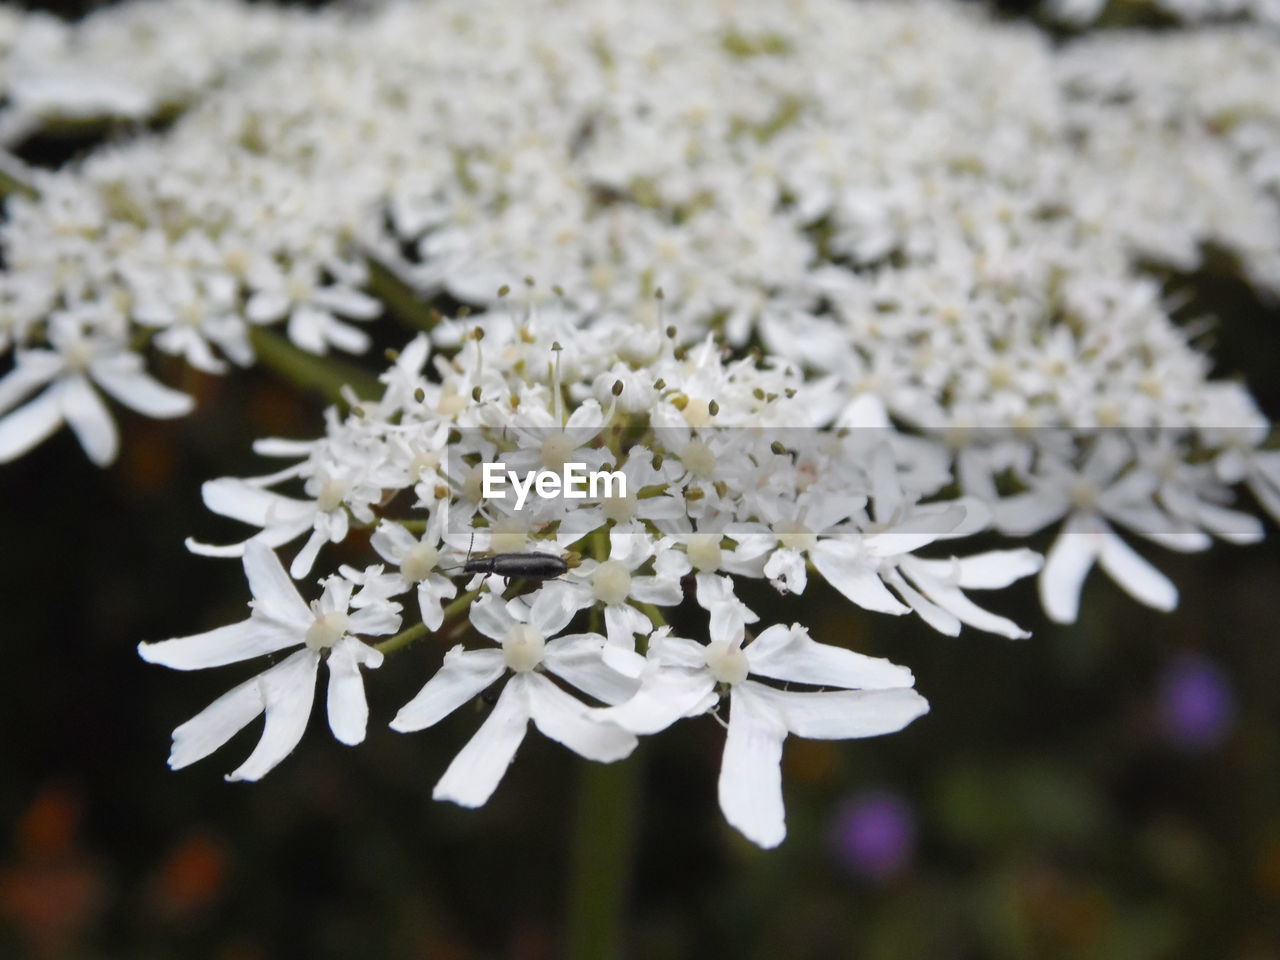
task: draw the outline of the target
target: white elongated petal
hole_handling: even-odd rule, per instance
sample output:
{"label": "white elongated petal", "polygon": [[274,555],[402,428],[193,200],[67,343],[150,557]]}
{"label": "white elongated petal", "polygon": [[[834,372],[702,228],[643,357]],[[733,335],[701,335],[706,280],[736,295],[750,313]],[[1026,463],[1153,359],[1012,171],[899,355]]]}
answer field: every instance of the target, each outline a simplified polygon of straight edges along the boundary
{"label": "white elongated petal", "polygon": [[292,561],[289,570],[291,576],[300,579],[307,576],[310,572],[321,548],[328,539],[325,532],[321,527],[317,526]]}
{"label": "white elongated petal", "polygon": [[180,670],[192,670],[224,665],[271,653],[303,642],[302,632],[262,618],[251,617],[243,621],[200,634],[152,643],[139,643],[138,653],[144,660]]}
{"label": "white elongated petal", "polygon": [[657,669],[644,676],[640,686],[632,697],[616,706],[600,709],[597,715],[637,734],[652,734],[661,731],[683,717],[700,714],[713,705],[716,699],[714,692],[715,680],[706,669],[694,670],[676,667]]}
{"label": "white elongated petal", "polygon": [[404,558],[418,543],[418,539],[401,525],[393,522],[383,520],[371,536],[370,542],[375,551],[387,562],[398,566]]}
{"label": "white elongated petal", "polygon": [[487,801],[505,773],[526,733],[529,716],[528,700],[523,684],[508,682],[490,714],[476,733],[454,759],[434,788],[433,799],[450,801],[466,807],[479,807]]}
{"label": "white elongated petal", "polygon": [[168,762],[171,769],[181,769],[211,754],[262,713],[265,707],[256,675],[224,694],[199,713],[174,730],[172,746]]}
{"label": "white elongated petal", "polygon": [[786,728],[780,716],[760,699],[743,692],[743,685],[739,684],[732,691],[728,729],[718,784],[719,803],[726,820],[749,840],[763,848],[774,848],[784,839],[786,832],[780,766],[783,742],[786,736]]}
{"label": "white elongated petal", "polygon": [[269,323],[283,318],[290,306],[290,301],[282,292],[270,291],[262,291],[252,295],[246,304],[245,315],[251,322],[261,324]]}
{"label": "white elongated petal", "polygon": [[1097,555],[1101,533],[1086,532],[1073,517],[1064,527],[1047,554],[1045,564],[1039,579],[1039,590],[1043,607],[1050,619],[1060,623],[1073,623],[1077,619],[1080,595],[1084,580]]}
{"label": "white elongated petal", "polygon": [[960,620],[925,597],[905,580],[898,571],[894,570],[886,574],[886,581],[917,615],[937,631],[949,636],[957,636],[962,626]]}
{"label": "white elongated petal", "polygon": [[1000,532],[1010,536],[1027,536],[1060,519],[1068,509],[1068,501],[1056,491],[1038,489],[1003,499],[994,505],[995,525]]}
{"label": "white elongated petal", "polygon": [[830,539],[820,541],[810,554],[814,566],[829,583],[855,604],[873,611],[899,615],[908,612],[907,608],[890,593],[856,542]]}
{"label": "white elongated petal", "polygon": [[788,730],[798,736],[816,739],[843,739],[876,736],[897,732],[929,710],[928,701],[913,689],[904,687],[892,689],[803,692],[778,690],[748,681],[741,686],[746,687],[745,695],[763,700],[782,716]]}
{"label": "white elongated petal", "polygon": [[559,584],[548,584],[536,593],[529,611],[529,622],[549,637],[554,636],[562,631],[580,608],[567,599],[569,591],[558,589]]}
{"label": "white elongated petal", "polygon": [[643,668],[643,659],[633,652],[633,656],[639,661],[635,668],[629,667],[626,672],[619,672],[608,665],[603,657],[606,640],[601,635],[588,633],[558,637],[546,645],[543,662],[549,670],[583,692],[607,704],[618,704],[630,697],[639,685],[638,675]]}
{"label": "white elongated petal", "polygon": [[873,657],[813,640],[806,630],[798,625],[790,627],[775,625],[762,632],[745,650],[751,673],[790,682],[861,689],[872,689],[911,686],[915,681],[910,670],[882,658]]}
{"label": "white elongated petal", "polygon": [[61,381],[52,389],[57,392],[63,415],[76,435],[87,456],[97,465],[104,466],[114,461],[118,451],[118,433],[114,422],[105,404],[82,376],[72,376]]}
{"label": "white elongated petal", "polygon": [[922,511],[883,532],[865,535],[862,541],[863,549],[872,557],[893,557],[916,550],[933,542],[957,528],[966,518],[965,507],[954,506],[941,510]]}
{"label": "white elongated petal", "polygon": [[254,597],[253,608],[268,617],[297,628],[304,633],[313,620],[308,606],[303,600],[273,550],[260,540],[251,540],[244,546],[243,563],[250,588]]}
{"label": "white elongated petal", "polygon": [[311,502],[298,500],[258,487],[238,478],[227,477],[205,482],[201,487],[202,497],[207,508],[217,514],[249,524],[262,527],[306,521],[305,526],[309,527],[311,518],[316,514],[316,505]]}
{"label": "white elongated petal", "polygon": [[316,445],[314,440],[297,440],[273,437],[255,439],[252,445],[254,452],[262,456],[279,457],[307,457]]}
{"label": "white elongated petal", "polygon": [[1020,548],[1011,550],[995,550],[960,558],[953,558],[945,560],[929,560],[913,558],[912,566],[926,571],[933,577],[943,580],[954,578],[955,584],[962,589],[998,589],[1003,588],[1018,580],[1036,573],[1043,567],[1044,557],[1030,549]]}
{"label": "white elongated petal", "polygon": [[596,719],[585,705],[561,689],[545,676],[532,672],[515,676],[512,682],[526,686],[530,712],[534,723],[544,735],[562,744],[585,758],[606,763],[624,758],[634,750],[638,742],[634,734],[611,723]]}
{"label": "white elongated petal", "polygon": [[652,624],[646,615],[626,602],[619,604],[608,604],[604,610],[604,619],[609,643],[632,651],[635,646],[635,634],[647,635],[652,629]]}
{"label": "white elongated petal", "polygon": [[344,287],[323,287],[314,291],[311,298],[313,303],[339,314],[355,319],[370,319],[379,315],[383,309],[380,301],[358,291]]}
{"label": "white elongated petal", "polygon": [[932,601],[964,623],[979,629],[1014,639],[1025,639],[1031,635],[1012,621],[983,609],[974,603],[957,587],[948,582],[933,578],[924,570],[914,565],[903,562],[903,572],[914,581],[919,590]]}
{"label": "white elongated petal", "polygon": [[1129,546],[1118,534],[1111,532],[1102,536],[1098,556],[1099,564],[1113,580],[1135,599],[1151,607],[1166,612],[1175,608],[1178,600],[1178,590],[1169,579]]}
{"label": "white elongated petal", "polygon": [[332,648],[326,661],[330,675],[327,697],[327,710],[330,727],[335,737],[344,744],[352,745],[362,742],[365,737],[368,717],[368,708],[363,679],[358,668],[362,665],[372,669],[381,665],[383,658],[381,653],[351,637],[344,637]]}
{"label": "white elongated petal", "polygon": [[8,410],[37,389],[53,380],[64,369],[64,362],[56,352],[44,350],[33,350],[20,355],[15,368],[0,380],[0,411]]}
{"label": "white elongated petal", "polygon": [[493,650],[465,651],[459,644],[448,652],[441,667],[412,700],[400,709],[390,725],[392,729],[402,732],[417,731],[433,725],[453,711],[478,695],[501,676],[506,669],[501,651]]}
{"label": "white elongated petal", "polygon": [[265,706],[266,717],[262,736],[249,758],[239,767],[225,778],[229,781],[257,780],[276,766],[294,749],[305,731],[314,700],[316,673],[320,656],[312,650],[304,648],[262,674],[257,680]]}
{"label": "white elongated petal", "polygon": [[331,319],[324,328],[324,335],[332,345],[346,352],[355,354],[365,352],[371,342],[370,337],[363,331],[346,323]]}
{"label": "white elongated petal", "polygon": [[502,642],[517,622],[507,610],[505,602],[491,594],[485,594],[472,603],[469,612],[469,618],[473,627],[483,635],[498,642]]}
{"label": "white elongated petal", "polygon": [[100,387],[121,403],[140,413],[155,418],[165,419],[186,415],[194,406],[194,399],[188,395],[165,386],[143,371],[141,358],[134,354],[121,354],[96,361],[91,365],[90,374]]}
{"label": "white elongated petal", "polygon": [[[630,595],[641,602],[664,606],[678,606],[683,600],[683,589],[679,579],[683,572],[671,578],[651,576],[633,577]],[[673,551],[665,556],[682,557],[683,555]]]}
{"label": "white elongated petal", "polygon": [[1237,544],[1249,544],[1261,541],[1264,537],[1264,527],[1260,519],[1244,512],[1201,501],[1197,506],[1198,518],[1203,525],[1215,535],[1229,542]]}
{"label": "white elongated petal", "polygon": [[290,525],[267,526],[260,532],[245,540],[238,543],[223,545],[206,544],[189,537],[184,540],[184,544],[189,551],[197,555],[224,558],[242,557],[246,545],[252,541],[258,541],[270,547],[279,547],[295,539],[302,533],[311,528],[312,522],[309,517]]}
{"label": "white elongated petal", "polygon": [[0,418],[0,462],[9,462],[24,454],[45,440],[63,424],[62,408],[55,390],[50,389],[24,406]]}

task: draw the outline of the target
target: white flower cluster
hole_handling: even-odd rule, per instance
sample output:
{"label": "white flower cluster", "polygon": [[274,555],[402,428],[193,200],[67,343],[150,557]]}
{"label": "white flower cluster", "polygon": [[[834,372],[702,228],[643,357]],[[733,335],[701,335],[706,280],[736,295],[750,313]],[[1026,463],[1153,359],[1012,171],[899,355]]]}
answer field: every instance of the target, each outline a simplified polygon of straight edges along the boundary
{"label": "white flower cluster", "polygon": [[0,91],[6,103],[0,114],[0,144],[11,145],[38,130],[120,120],[147,121],[178,111],[237,65],[268,54],[273,43],[282,38],[283,15],[219,0],[137,0],[114,9],[101,10],[72,25],[46,13],[28,13],[8,4],[0,5]]}
{"label": "white flower cluster", "polygon": [[[1025,548],[930,560],[914,555],[921,548],[984,528],[991,512],[976,500],[929,500],[949,479],[945,456],[893,431],[822,430],[837,409],[829,390],[808,385],[791,364],[725,360],[711,338],[686,350],[656,322],[640,329],[622,322],[579,329],[571,312],[531,309],[521,315],[492,312],[473,324],[444,321],[434,339],[449,346],[431,358],[428,337],[416,338],[385,375],[382,400],[359,403],[345,419],[331,412],[325,437],[315,442],[263,441],[258,451],[296,461],[267,477],[212,480],[203,491],[210,509],[260,528],[251,540],[227,548],[191,543],[198,552],[242,556],[255,600],[248,620],[199,635],[140,646],[145,659],[179,669],[205,668],[297,647],[297,652],[237,687],[175,732],[171,766],[182,767],[209,754],[265,710],[267,723],[259,746],[231,779],[256,779],[286,756],[303,734],[322,654],[330,665],[328,716],[336,737],[349,744],[363,740],[368,712],[357,667],[378,667],[383,652],[359,638],[393,633],[401,623],[402,597],[411,596],[414,624],[389,647],[430,632],[450,639],[469,627],[493,644],[449,650],[439,670],[391,724],[400,731],[423,730],[507,677],[492,713],[436,785],[435,796],[473,807],[489,799],[529,724],[587,758],[608,763],[630,753],[640,735],[729,703],[720,797],[728,821],[761,846],[775,846],[785,834],[777,760],[786,734],[833,739],[894,732],[926,710],[908,669],[813,640],[800,625],[755,628],[759,618],[739,594],[752,581],[767,581],[783,593],[803,593],[811,570],[859,607],[888,614],[916,613],[943,633],[958,634],[962,623],[1010,637],[1028,636],[1017,625],[972,603],[965,590],[1000,588],[1039,569],[1041,557]],[[510,498],[484,498],[481,464],[556,471],[578,462],[618,471],[627,483],[582,499],[536,498],[517,510]],[[271,548],[305,538],[289,573],[308,577],[324,545],[365,537],[378,562],[363,568],[344,567],[321,580],[323,597],[308,609]],[[664,617],[688,597],[707,612],[703,642],[674,636]],[[511,585],[473,560],[473,549],[504,558],[518,578]]]}
{"label": "white flower cluster", "polygon": [[[366,324],[385,310],[432,330],[385,375],[386,394],[311,443],[263,442],[262,453],[303,458],[272,477],[207,484],[209,507],[262,528],[246,559],[261,607],[227,641],[246,655],[298,642],[311,654],[343,648],[330,698],[340,739],[365,726],[354,666],[378,661],[353,635],[393,626],[393,597],[416,588],[423,629],[452,631],[462,615],[504,649],[458,653],[399,726],[427,725],[500,666],[517,673],[475,754],[442,782],[441,795],[472,802],[487,797],[528,718],[587,755],[609,760],[669,713],[643,713],[652,689],[681,684],[693,712],[706,706],[705,672],[734,688],[734,714],[773,718],[729,741],[773,751],[786,730],[838,729],[794,718],[747,674],[869,691],[852,669],[768,672],[775,657],[840,658],[765,629],[748,642],[752,617],[723,578],[763,579],[797,593],[815,571],[856,604],[886,613],[912,611],[947,633],[965,623],[1013,637],[1019,627],[974,605],[963,592],[1030,575],[1040,561],[1023,549],[961,560],[918,559],[916,548],[988,526],[1015,538],[1061,524],[1039,577],[1044,607],[1055,621],[1075,620],[1083,580],[1095,562],[1142,603],[1169,610],[1177,591],[1118,531],[1181,551],[1260,538],[1262,524],[1234,506],[1241,485],[1280,518],[1280,452],[1266,448],[1271,426],[1242,384],[1210,379],[1211,362],[1165,301],[1156,272],[1196,272],[1213,249],[1263,296],[1280,289],[1280,35],[1237,25],[1158,33],[1113,32],[1061,42],[959,3],[744,0],[726,3],[443,0],[302,13],[206,0],[181,4],[125,3],[74,27],[0,10],[0,74],[8,88],[7,143],[74,116],[167,120],[167,127],[101,146],[63,169],[29,171],[1,226],[0,349],[14,358],[0,385],[0,462],[23,454],[68,422],[95,463],[114,459],[116,432],[97,389],[151,416],[179,416],[191,403],[147,374],[144,356],[168,353],[213,374],[290,347],[309,357],[368,349]],[[638,487],[625,502],[539,504],[528,517],[478,503],[479,458],[498,457],[515,469],[570,461],[620,468]],[[299,654],[291,673],[269,673],[193,723],[174,762],[200,757],[264,709],[273,735],[257,758],[268,767],[290,749],[318,657]],[[471,527],[482,553],[586,551],[562,581],[504,600],[484,585],[458,596],[449,568],[466,565]],[[322,548],[369,526],[386,570],[339,571],[310,617],[261,549],[307,537],[290,569],[306,577]],[[643,609],[671,600],[686,563],[718,653],[701,665]],[[540,666],[609,706],[612,728],[569,709]],[[725,799],[728,816],[758,841],[780,837],[780,805],[744,812]],[[501,306],[498,291],[530,275],[528,314]],[[426,317],[447,295],[478,310],[467,322]],[[555,636],[587,608],[603,623],[571,640]],[[204,666],[225,654],[174,654],[174,665]],[[791,431],[752,444],[743,426]],[[809,690],[806,705],[849,700]]]}

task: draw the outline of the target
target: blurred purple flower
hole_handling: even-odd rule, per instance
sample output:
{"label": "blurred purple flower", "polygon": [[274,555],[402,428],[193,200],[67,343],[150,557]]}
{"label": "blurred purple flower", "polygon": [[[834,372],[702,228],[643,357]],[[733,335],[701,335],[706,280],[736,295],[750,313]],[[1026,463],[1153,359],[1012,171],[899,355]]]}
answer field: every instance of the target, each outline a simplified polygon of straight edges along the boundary
{"label": "blurred purple flower", "polygon": [[854,874],[876,883],[889,881],[903,870],[912,858],[915,844],[915,821],[910,807],[897,795],[889,791],[875,790],[859,794],[846,801],[834,818],[830,832],[830,845],[837,859]]}
{"label": "blurred purple flower", "polygon": [[1180,654],[1166,668],[1157,693],[1157,706],[1160,729],[1171,743],[1186,750],[1208,750],[1221,743],[1233,724],[1235,715],[1235,701],[1228,678],[1218,666],[1201,654]]}

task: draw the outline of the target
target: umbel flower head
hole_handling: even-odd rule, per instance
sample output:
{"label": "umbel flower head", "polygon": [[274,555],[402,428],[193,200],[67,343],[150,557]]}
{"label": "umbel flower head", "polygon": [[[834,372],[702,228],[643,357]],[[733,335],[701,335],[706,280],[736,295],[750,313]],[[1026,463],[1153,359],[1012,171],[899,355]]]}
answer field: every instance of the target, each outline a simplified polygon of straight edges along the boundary
{"label": "umbel flower head", "polygon": [[[968,536],[985,526],[991,511],[969,498],[936,500],[948,474],[916,469],[917,452],[897,444],[891,428],[874,438],[829,426],[835,411],[824,388],[808,385],[794,365],[765,358],[729,360],[711,338],[686,349],[664,330],[627,355],[567,328],[563,315],[530,309],[441,325],[432,339],[421,335],[396,356],[380,401],[355,402],[345,417],[330,410],[323,438],[303,442],[263,441],[259,449],[295,461],[265,477],[211,480],[205,491],[209,507],[259,527],[244,543],[214,550],[193,541],[196,551],[242,555],[255,600],[248,620],[207,633],[139,647],[144,659],[181,669],[212,667],[299,647],[177,729],[171,765],[181,767],[212,752],[263,711],[267,718],[260,746],[232,779],[258,778],[295,746],[305,726],[321,658],[330,668],[329,723],[343,743],[361,740],[367,713],[357,666],[377,667],[387,652],[419,638],[450,644],[438,669],[390,724],[397,732],[421,732],[480,695],[492,701],[490,712],[438,781],[433,796],[471,807],[488,801],[530,726],[589,760],[616,763],[632,752],[637,736],[655,734],[682,718],[729,711],[719,797],[728,822],[761,846],[775,846],[785,834],[779,760],[786,735],[834,739],[896,732],[928,710],[907,668],[816,640],[802,624],[759,626],[750,598],[772,583],[786,595],[804,590],[810,574],[826,579],[850,601],[878,614],[918,614],[943,632],[957,633],[962,622],[1015,638],[1026,632],[966,599],[964,588],[1002,586],[1039,569],[1039,556],[1024,549],[928,560],[914,553]],[[557,471],[578,456],[619,481],[574,496],[486,497],[484,469]],[[300,577],[327,563],[327,544],[367,539],[370,565],[325,576],[321,600],[307,607],[271,548],[302,541]],[[395,631],[406,594],[414,624],[372,647],[363,640]],[[700,640],[675,635],[667,616],[699,624]],[[510,558],[487,566],[473,557]]]}
{"label": "umbel flower head", "polygon": [[[780,635],[758,617],[760,590],[802,609],[818,582],[869,614],[918,618],[940,632],[1027,636],[989,594],[1035,573],[1048,617],[1074,621],[1095,565],[1142,604],[1169,611],[1178,591],[1146,554],[1147,544],[1186,552],[1262,536],[1241,494],[1280,518],[1280,453],[1268,448],[1270,425],[1243,384],[1211,379],[1212,361],[1157,277],[1194,273],[1216,249],[1230,272],[1264,295],[1280,291],[1280,34],[1228,25],[1147,35],[1115,32],[1063,42],[963,3],[730,3],[445,0],[299,12],[224,0],[133,0],[71,25],[9,10],[0,15],[0,147],[19,148],[29,136],[123,118],[138,133],[98,144],[59,169],[30,170],[0,151],[8,195],[0,238],[0,462],[23,455],[68,424],[94,463],[110,464],[119,446],[104,395],[151,417],[181,416],[192,403],[148,371],[153,362],[216,376],[256,363],[334,383],[328,352],[365,353],[380,313],[423,331],[384,371],[377,401],[348,391],[317,438],[259,440],[254,449],[277,462],[263,477],[217,477],[202,489],[208,508],[247,525],[240,543],[188,545],[260,570],[289,550],[280,586],[245,623],[143,652],[187,668],[298,649],[179,729],[175,759],[202,757],[264,712],[268,729],[245,774],[261,775],[298,742],[321,658],[344,691],[377,656],[418,639],[455,650],[400,725],[422,724],[493,671],[499,703],[436,794],[478,804],[495,788],[529,723],[590,759],[616,760],[636,733],[595,710],[622,710],[667,668],[656,651],[714,642],[730,679]],[[777,705],[777,681],[751,669],[692,704],[728,709],[732,783],[770,784],[765,763],[787,732],[891,728],[911,711],[886,712],[880,724],[811,727]],[[626,480],[578,499],[536,494],[523,504],[485,494],[486,469],[561,471],[571,462]],[[818,676],[804,704],[912,704],[914,698]],[[768,786],[769,806],[746,811],[730,788],[725,813],[759,843],[780,838],[780,794]],[[505,582],[472,560],[537,555],[504,569],[563,571],[558,578]],[[303,617],[281,589],[320,576],[321,606]],[[339,740],[363,730],[349,700],[329,712]],[[365,565],[334,569],[334,548],[364,549]],[[370,641],[404,609],[412,623],[375,647]],[[745,779],[734,722],[756,744]],[[985,530],[1013,538],[1005,545],[960,543]],[[430,308],[452,300],[472,312],[444,318]]]}

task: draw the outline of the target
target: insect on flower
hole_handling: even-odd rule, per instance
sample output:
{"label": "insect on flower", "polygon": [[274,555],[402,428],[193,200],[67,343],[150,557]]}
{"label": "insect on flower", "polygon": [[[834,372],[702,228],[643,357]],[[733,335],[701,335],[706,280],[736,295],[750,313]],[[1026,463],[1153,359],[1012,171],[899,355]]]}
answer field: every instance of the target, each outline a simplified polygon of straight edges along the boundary
{"label": "insect on flower", "polygon": [[564,558],[544,553],[501,553],[472,558],[470,545],[461,570],[467,573],[495,574],[507,581],[511,579],[521,579],[535,581],[544,581],[556,579],[568,571],[570,563]]}

